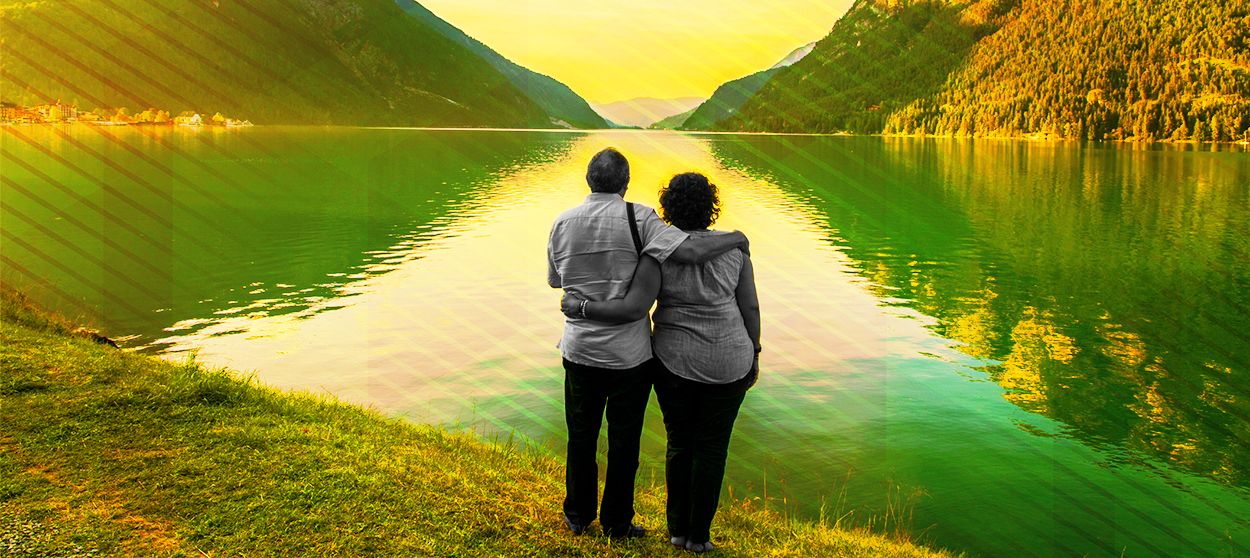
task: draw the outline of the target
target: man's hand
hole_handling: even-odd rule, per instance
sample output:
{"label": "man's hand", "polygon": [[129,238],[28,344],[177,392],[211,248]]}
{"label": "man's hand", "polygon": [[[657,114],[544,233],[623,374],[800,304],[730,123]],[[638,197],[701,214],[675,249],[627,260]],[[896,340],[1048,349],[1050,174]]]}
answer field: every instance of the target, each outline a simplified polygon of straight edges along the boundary
{"label": "man's hand", "polygon": [[566,291],[563,295],[561,303],[561,310],[563,314],[570,318],[580,317],[578,315],[582,299],[573,294]]}
{"label": "man's hand", "polygon": [[748,238],[745,234],[740,231],[735,231],[731,234],[733,234],[740,238],[740,243],[739,248],[742,252],[748,256],[750,256],[750,243]]}

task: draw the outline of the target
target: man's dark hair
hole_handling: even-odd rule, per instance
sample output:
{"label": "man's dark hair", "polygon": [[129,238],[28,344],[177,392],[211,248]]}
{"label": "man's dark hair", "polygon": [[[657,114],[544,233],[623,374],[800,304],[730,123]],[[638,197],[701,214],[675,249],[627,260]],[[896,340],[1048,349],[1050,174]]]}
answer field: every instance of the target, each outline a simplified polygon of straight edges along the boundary
{"label": "man's dark hair", "polygon": [[592,192],[603,193],[618,193],[628,185],[630,178],[629,165],[627,159],[616,149],[610,147],[604,149],[593,156],[587,168],[586,180]]}
{"label": "man's dark hair", "polygon": [[719,215],[720,205],[717,187],[702,174],[690,172],[676,175],[670,180],[669,184],[660,191],[660,203],[665,221],[682,230],[698,230],[707,228],[716,221]]}

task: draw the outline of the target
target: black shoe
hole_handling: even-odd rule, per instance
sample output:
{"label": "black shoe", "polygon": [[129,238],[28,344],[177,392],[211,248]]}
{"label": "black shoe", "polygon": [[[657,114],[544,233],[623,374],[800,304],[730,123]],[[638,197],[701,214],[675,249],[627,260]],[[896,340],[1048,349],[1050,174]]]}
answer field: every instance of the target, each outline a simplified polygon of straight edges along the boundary
{"label": "black shoe", "polygon": [[565,514],[564,519],[565,525],[574,536],[582,535],[585,531],[587,527],[583,525],[575,523]]}
{"label": "black shoe", "polygon": [[632,524],[625,524],[627,525],[617,526],[606,529],[608,536],[613,539],[640,538],[646,536],[646,530],[639,526]]}

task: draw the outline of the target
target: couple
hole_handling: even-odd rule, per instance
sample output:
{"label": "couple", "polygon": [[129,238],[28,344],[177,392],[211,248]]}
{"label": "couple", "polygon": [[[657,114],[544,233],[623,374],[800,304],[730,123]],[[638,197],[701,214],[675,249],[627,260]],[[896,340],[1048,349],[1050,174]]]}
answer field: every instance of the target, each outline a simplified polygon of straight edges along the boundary
{"label": "couple", "polygon": [[[605,409],[608,423],[608,463],[599,520],[606,534],[613,538],[643,537],[646,531],[634,524],[633,495],[644,415],[653,384],[663,413],[667,436],[666,469],[668,528],[671,544],[701,553],[712,549],[709,531],[718,503],[731,431],[744,397],[757,378],[760,347],[760,318],[747,240],[740,232],[724,233],[706,230],[719,215],[718,189],[699,173],[675,175],[659,197],[667,226],[652,209],[623,201],[630,177],[627,158],[610,147],[592,157],[585,177],[592,191],[582,204],[562,213],[554,223],[548,245],[548,284],[565,292],[561,307],[567,318],[560,346],[566,373],[564,386],[568,437],[564,510],[566,526],[578,535],[596,518],[598,489],[597,445]],[[658,297],[653,338],[647,313]]]}

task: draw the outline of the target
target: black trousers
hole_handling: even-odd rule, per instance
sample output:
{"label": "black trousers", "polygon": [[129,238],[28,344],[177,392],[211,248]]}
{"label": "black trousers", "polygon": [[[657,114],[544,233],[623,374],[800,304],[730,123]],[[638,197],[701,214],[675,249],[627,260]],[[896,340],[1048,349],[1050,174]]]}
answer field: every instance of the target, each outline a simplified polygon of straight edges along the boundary
{"label": "black trousers", "polygon": [[757,372],[753,371],[741,380],[725,385],[704,384],[676,376],[657,361],[655,389],[663,414],[667,435],[666,470],[667,504],[666,511],[669,534],[673,536],[683,536],[693,543],[707,542],[710,538],[710,527],[718,506],[729,444],[734,424],[747,390],[755,383]]}
{"label": "black trousers", "polygon": [[565,360],[565,402],[568,437],[566,465],[566,496],[562,507],[566,516],[574,524],[588,525],[595,520],[598,491],[598,471],[597,454],[599,433],[606,408],[608,427],[608,449],[606,477],[599,522],[606,530],[630,524],[635,514],[633,503],[636,473],[639,465],[639,448],[646,407],[651,393],[653,368],[652,360],[632,369],[616,370],[581,365]]}

